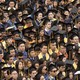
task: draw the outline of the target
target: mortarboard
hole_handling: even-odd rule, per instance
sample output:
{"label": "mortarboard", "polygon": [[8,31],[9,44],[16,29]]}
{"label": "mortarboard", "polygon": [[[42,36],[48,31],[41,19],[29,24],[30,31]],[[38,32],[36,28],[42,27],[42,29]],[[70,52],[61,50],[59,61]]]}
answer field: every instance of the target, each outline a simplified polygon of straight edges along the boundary
{"label": "mortarboard", "polygon": [[0,33],[5,32],[5,28],[0,28]]}
{"label": "mortarboard", "polygon": [[58,65],[60,67],[65,65],[66,64],[62,61],[58,61],[57,63],[57,67]]}
{"label": "mortarboard", "polygon": [[73,61],[71,60],[67,60],[65,61],[66,67],[66,71],[73,70],[74,69],[73,66]]}
{"label": "mortarboard", "polygon": [[32,17],[28,17],[28,15],[25,19],[25,21],[29,21],[34,19]]}
{"label": "mortarboard", "polygon": [[75,45],[73,44],[68,44],[66,45],[67,51],[71,51],[75,49]]}
{"label": "mortarboard", "polygon": [[55,9],[50,9],[52,10],[48,10],[46,14],[48,15],[48,14],[52,12],[52,13],[56,13],[59,12]]}
{"label": "mortarboard", "polygon": [[21,22],[18,23],[15,23],[16,27],[25,25]]}
{"label": "mortarboard", "polygon": [[75,7],[73,7],[71,11],[72,14],[76,14],[77,12],[77,8]]}
{"label": "mortarboard", "polygon": [[54,32],[58,31],[58,27],[56,26],[54,26],[50,29]]}
{"label": "mortarboard", "polygon": [[39,13],[43,13],[42,14],[44,13],[40,10],[39,10],[34,13],[36,17],[37,16],[38,16]]}
{"label": "mortarboard", "polygon": [[9,16],[10,19],[16,18],[17,17],[13,14],[12,14],[10,15]]}
{"label": "mortarboard", "polygon": [[26,44],[24,43],[26,42],[21,39],[17,39],[16,41],[17,47],[21,44]]}
{"label": "mortarboard", "polygon": [[20,31],[19,30],[16,30],[12,31],[12,33],[13,35],[18,34],[20,34]]}
{"label": "mortarboard", "polygon": [[41,45],[40,44],[36,44],[34,47],[35,52],[36,51],[40,51],[40,47]]}
{"label": "mortarboard", "polygon": [[23,14],[22,17],[23,21],[24,20],[27,18],[28,14]]}
{"label": "mortarboard", "polygon": [[23,53],[22,52],[18,52],[16,56],[19,58],[17,59],[23,59]]}
{"label": "mortarboard", "polygon": [[48,18],[43,21],[43,25],[44,25],[48,22],[50,22],[50,20]]}
{"label": "mortarboard", "polygon": [[24,36],[24,40],[25,39],[29,41],[31,41],[31,38],[28,36]]}
{"label": "mortarboard", "polygon": [[72,28],[71,32],[76,33],[74,34],[78,34],[78,29],[76,28]]}
{"label": "mortarboard", "polygon": [[15,49],[15,47],[13,45],[9,45],[11,46],[8,46],[8,51],[13,50],[11,49]]}

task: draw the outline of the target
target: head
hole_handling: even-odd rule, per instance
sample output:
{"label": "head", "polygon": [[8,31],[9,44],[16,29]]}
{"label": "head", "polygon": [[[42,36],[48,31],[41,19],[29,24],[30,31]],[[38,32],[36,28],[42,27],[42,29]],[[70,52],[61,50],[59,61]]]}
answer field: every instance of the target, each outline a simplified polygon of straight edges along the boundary
{"label": "head", "polygon": [[41,51],[43,54],[47,53],[48,46],[47,48],[47,46],[44,42],[41,46]]}
{"label": "head", "polygon": [[47,74],[47,69],[46,65],[40,65],[39,69],[38,70],[39,73],[45,75],[43,74]]}
{"label": "head", "polygon": [[15,80],[17,80],[18,76],[18,74],[17,70],[12,70],[11,73],[11,77]]}
{"label": "head", "polygon": [[55,77],[57,74],[57,68],[53,66],[52,65],[49,69],[49,75],[53,77]]}
{"label": "head", "polygon": [[11,0],[9,3],[9,7],[13,8],[15,6],[15,2]]}
{"label": "head", "polygon": [[50,43],[50,49],[54,51],[56,48],[56,41],[54,40],[53,39]]}
{"label": "head", "polygon": [[17,71],[22,70],[23,70],[24,66],[24,65],[23,61],[17,61],[16,63],[16,67]]}
{"label": "head", "polygon": [[19,42],[18,49],[18,51],[23,52],[25,51],[25,43],[23,42]]}

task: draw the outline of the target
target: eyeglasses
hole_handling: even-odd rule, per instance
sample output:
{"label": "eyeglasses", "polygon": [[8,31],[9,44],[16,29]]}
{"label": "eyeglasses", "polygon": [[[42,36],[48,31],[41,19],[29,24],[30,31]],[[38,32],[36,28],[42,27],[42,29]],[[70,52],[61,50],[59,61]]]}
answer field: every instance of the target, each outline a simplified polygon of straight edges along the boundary
{"label": "eyeglasses", "polygon": [[46,70],[47,70],[47,68],[43,69]]}
{"label": "eyeglasses", "polygon": [[57,72],[57,70],[52,70],[52,72]]}

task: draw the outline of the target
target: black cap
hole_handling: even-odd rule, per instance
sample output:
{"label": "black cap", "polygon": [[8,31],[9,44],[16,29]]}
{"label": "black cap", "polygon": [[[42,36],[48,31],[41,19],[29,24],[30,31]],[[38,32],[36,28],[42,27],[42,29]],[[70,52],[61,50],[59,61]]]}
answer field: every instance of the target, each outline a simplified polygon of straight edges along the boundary
{"label": "black cap", "polygon": [[23,21],[24,20],[27,18],[28,14],[23,14],[22,17]]}
{"label": "black cap", "polygon": [[50,9],[52,10],[48,10],[46,14],[48,15],[50,12],[55,13],[59,12],[55,9]]}
{"label": "black cap", "polygon": [[24,24],[21,22],[14,24],[17,26],[15,27],[22,26],[22,28]]}
{"label": "black cap", "polygon": [[20,39],[16,40],[17,47],[21,44],[25,44],[25,41],[21,40],[23,39]]}
{"label": "black cap", "polygon": [[50,29],[54,32],[57,32],[58,31],[58,27],[56,26],[54,26]]}
{"label": "black cap", "polygon": [[18,60],[19,59],[23,59],[23,53],[22,52],[18,52],[17,55]]}
{"label": "black cap", "polygon": [[0,28],[0,33],[5,32],[5,28]]}
{"label": "black cap", "polygon": [[68,44],[66,45],[67,51],[71,51],[75,49],[75,45],[73,44]]}
{"label": "black cap", "polygon": [[16,30],[12,31],[12,33],[13,35],[18,34],[20,34],[20,31],[19,30]]}
{"label": "black cap", "polygon": [[71,60],[67,60],[65,61],[66,67],[66,71],[73,70],[74,70],[73,65],[73,61]]}
{"label": "black cap", "polygon": [[39,10],[34,13],[36,17],[37,16],[38,16],[39,13],[43,13],[42,14],[44,13],[40,10]]}
{"label": "black cap", "polygon": [[11,19],[15,18],[17,17],[13,14],[12,14],[8,17]]}
{"label": "black cap", "polygon": [[58,61],[57,63],[57,67],[58,65],[60,67],[65,65],[66,64],[62,61]]}
{"label": "black cap", "polygon": [[28,15],[25,19],[26,22],[32,20],[34,19],[32,17],[28,17]]}

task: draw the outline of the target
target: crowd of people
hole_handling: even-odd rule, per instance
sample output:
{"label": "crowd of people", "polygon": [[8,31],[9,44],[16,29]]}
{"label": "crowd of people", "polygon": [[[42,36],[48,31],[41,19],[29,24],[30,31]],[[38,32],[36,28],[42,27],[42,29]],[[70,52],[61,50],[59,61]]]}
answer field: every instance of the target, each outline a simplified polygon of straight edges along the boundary
{"label": "crowd of people", "polygon": [[80,34],[80,0],[0,0],[0,80],[80,80]]}

